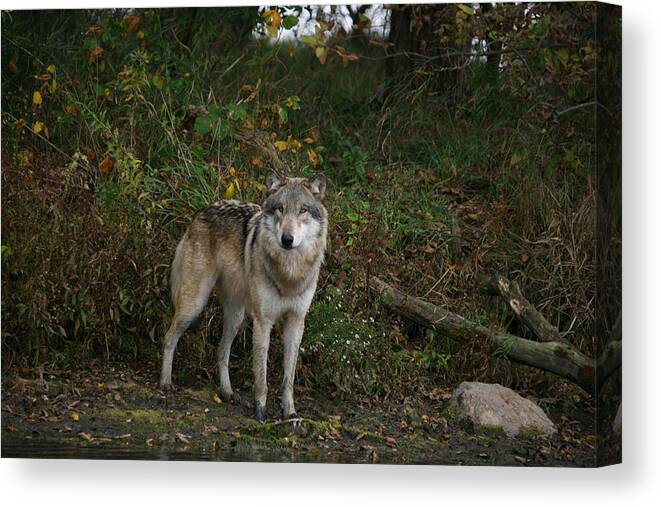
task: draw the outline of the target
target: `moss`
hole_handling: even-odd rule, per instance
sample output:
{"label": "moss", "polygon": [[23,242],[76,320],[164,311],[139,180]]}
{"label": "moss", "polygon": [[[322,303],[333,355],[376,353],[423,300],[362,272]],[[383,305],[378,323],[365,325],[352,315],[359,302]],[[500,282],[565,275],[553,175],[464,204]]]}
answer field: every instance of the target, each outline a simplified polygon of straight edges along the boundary
{"label": "moss", "polygon": [[519,431],[518,438],[535,439],[544,437],[548,436],[538,428],[534,427],[529,427],[523,428]]}
{"label": "moss", "polygon": [[441,416],[445,418],[449,422],[455,422],[460,419],[460,415],[458,412],[457,407],[453,404],[448,404],[441,412]]}
{"label": "moss", "polygon": [[152,409],[143,409],[125,410],[113,408],[107,408],[96,411],[94,415],[101,419],[115,420],[117,422],[126,424],[130,420],[130,428],[135,432],[152,432],[165,429],[166,425],[165,416],[162,412]]}
{"label": "moss", "polygon": [[498,439],[508,437],[502,428],[488,425],[484,425],[475,423],[472,423],[472,430],[475,434],[486,437],[492,439]]}

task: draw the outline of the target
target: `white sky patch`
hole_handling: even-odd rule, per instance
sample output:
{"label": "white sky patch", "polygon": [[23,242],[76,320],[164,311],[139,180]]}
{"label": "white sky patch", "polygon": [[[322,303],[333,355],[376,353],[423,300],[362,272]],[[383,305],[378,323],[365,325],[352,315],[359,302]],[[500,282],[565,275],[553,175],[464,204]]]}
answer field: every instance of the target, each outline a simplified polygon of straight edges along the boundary
{"label": "white sky patch", "polygon": [[[342,29],[348,34],[353,33],[353,21],[350,13],[356,13],[363,4],[355,4],[351,5],[337,5],[333,14],[331,5],[305,5],[300,7],[300,14],[293,8],[284,8],[282,12],[283,19],[287,16],[293,15],[299,18],[298,24],[290,29],[279,27],[277,37],[272,38],[261,24],[255,27],[252,34],[259,39],[267,38],[273,43],[299,43],[302,36],[315,34],[315,27],[319,25],[317,19],[319,11],[323,12],[323,16],[326,21],[335,21],[333,27],[329,30],[325,31],[324,36],[330,38]],[[385,8],[383,4],[372,4],[367,8],[364,14],[371,22],[370,28],[364,31],[370,36],[381,39],[387,38],[390,30],[390,10]],[[268,6],[263,5],[258,8],[260,14],[267,10]]]}

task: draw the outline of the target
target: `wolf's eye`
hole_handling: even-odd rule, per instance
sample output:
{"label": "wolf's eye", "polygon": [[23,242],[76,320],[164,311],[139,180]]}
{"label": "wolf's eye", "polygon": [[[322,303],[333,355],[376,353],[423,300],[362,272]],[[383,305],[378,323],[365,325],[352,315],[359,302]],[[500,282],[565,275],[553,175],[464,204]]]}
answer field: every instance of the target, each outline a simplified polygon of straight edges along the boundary
{"label": "wolf's eye", "polygon": [[307,212],[308,210],[308,208],[304,206],[300,208],[299,213],[299,214],[303,214]]}
{"label": "wolf's eye", "polygon": [[281,213],[283,212],[283,206],[281,205],[279,205],[275,207],[275,210]]}

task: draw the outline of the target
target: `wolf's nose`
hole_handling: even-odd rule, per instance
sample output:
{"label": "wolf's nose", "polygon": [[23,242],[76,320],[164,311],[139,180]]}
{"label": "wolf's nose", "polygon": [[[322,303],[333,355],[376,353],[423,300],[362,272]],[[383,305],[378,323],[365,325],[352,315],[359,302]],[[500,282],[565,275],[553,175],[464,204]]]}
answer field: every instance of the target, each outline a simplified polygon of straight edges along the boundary
{"label": "wolf's nose", "polygon": [[287,249],[291,249],[293,245],[294,238],[292,235],[284,233],[281,238],[282,246]]}

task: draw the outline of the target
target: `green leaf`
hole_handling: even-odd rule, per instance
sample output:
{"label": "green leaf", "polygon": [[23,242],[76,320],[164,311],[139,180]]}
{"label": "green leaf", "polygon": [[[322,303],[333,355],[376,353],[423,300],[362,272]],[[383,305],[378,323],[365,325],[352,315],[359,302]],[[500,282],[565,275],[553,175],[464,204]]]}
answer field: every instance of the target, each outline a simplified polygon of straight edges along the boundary
{"label": "green leaf", "polygon": [[288,114],[286,110],[287,109],[281,108],[283,107],[278,106],[278,113],[280,120],[282,123],[286,123],[288,119]]}
{"label": "green leaf", "polygon": [[154,74],[152,78],[152,83],[159,89],[163,89],[163,88],[165,84],[165,79],[159,74]]}
{"label": "green leaf", "polygon": [[207,116],[200,116],[196,118],[194,125],[195,134],[199,136],[203,136],[209,133],[211,126],[211,119]]}
{"label": "green leaf", "polygon": [[346,214],[346,216],[350,221],[355,222],[359,221],[360,220],[360,216],[356,213],[354,212],[350,212]]}
{"label": "green leaf", "polygon": [[298,96],[294,95],[287,98],[285,105],[289,108],[293,110],[299,110],[300,108],[300,99]]}
{"label": "green leaf", "polygon": [[214,127],[212,133],[212,137],[217,140],[224,140],[230,137],[231,133],[231,130],[228,124],[219,122]]}
{"label": "green leaf", "polygon": [[298,24],[299,20],[297,16],[291,16],[291,15],[285,17],[283,23],[284,28],[288,30],[292,28]]}
{"label": "green leaf", "polygon": [[567,64],[569,60],[569,54],[568,49],[564,48],[557,50],[557,52],[558,56],[563,65],[567,65]]}
{"label": "green leaf", "polygon": [[301,36],[301,41],[306,44],[312,47],[314,47],[317,45],[318,41],[316,37],[308,35],[305,35]]}
{"label": "green leaf", "polygon": [[94,37],[89,39],[88,39],[85,44],[86,48],[91,51],[92,50],[97,47],[100,46],[100,42],[98,38]]}
{"label": "green leaf", "polygon": [[221,114],[221,110],[219,106],[213,104],[208,107],[208,112],[209,116],[215,119],[220,118]]}
{"label": "green leaf", "polygon": [[244,104],[229,104],[225,106],[229,113],[229,118],[235,121],[242,122],[246,120],[247,114]]}
{"label": "green leaf", "polygon": [[468,15],[470,16],[474,16],[475,14],[475,10],[468,6],[464,4],[458,4],[457,7],[462,11]]}

